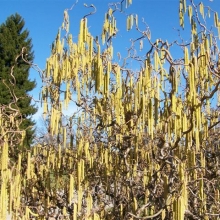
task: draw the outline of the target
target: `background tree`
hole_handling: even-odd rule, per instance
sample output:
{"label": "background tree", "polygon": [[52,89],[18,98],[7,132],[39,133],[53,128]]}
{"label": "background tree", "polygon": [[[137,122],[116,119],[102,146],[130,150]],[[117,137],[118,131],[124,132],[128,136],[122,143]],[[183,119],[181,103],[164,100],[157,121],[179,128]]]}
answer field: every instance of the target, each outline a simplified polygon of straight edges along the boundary
{"label": "background tree", "polygon": [[[34,134],[34,130],[33,127],[35,124],[31,117],[32,115],[36,113],[37,109],[34,105],[31,104],[31,97],[28,96],[28,92],[32,91],[37,84],[29,79],[29,74],[30,66],[23,60],[20,55],[16,61],[16,57],[22,52],[25,57],[28,61],[33,62],[34,54],[32,50],[32,45],[28,30],[24,29],[25,23],[23,19],[20,15],[16,13],[7,18],[7,19],[4,23],[0,25],[0,80],[0,104],[7,105],[18,98],[17,105],[21,113],[23,119],[20,128],[26,130],[26,135],[25,142],[28,147],[32,142]],[[15,65],[13,72],[14,75],[10,74],[11,72],[11,67]],[[23,47],[25,50],[21,51]]]}

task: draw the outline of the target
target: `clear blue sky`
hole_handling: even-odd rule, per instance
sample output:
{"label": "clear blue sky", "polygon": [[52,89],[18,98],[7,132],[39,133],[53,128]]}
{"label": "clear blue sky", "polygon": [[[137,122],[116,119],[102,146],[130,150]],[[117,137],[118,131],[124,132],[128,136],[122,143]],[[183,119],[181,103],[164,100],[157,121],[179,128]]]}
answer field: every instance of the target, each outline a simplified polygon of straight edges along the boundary
{"label": "clear blue sky", "polygon": [[[38,64],[41,69],[45,69],[45,63],[46,59],[50,54],[50,46],[54,40],[58,30],[62,23],[63,19],[63,11],[68,8],[70,8],[75,1],[73,0],[0,0],[0,23],[4,22],[8,16],[17,12],[25,19],[25,27],[29,30],[32,40],[35,57],[34,63]],[[133,0],[133,4],[126,10],[126,14],[137,13],[139,17],[139,22],[140,24],[143,17],[149,26],[151,31],[152,39],[162,38],[171,41],[178,38],[178,32],[172,28],[176,28],[179,29],[179,21],[178,14],[179,0]],[[94,35],[99,35],[101,32],[102,26],[104,19],[104,14],[107,10],[109,2],[119,2],[116,0],[79,0],[77,4],[72,11],[69,12],[70,20],[70,32],[76,37],[79,29],[79,20],[91,9],[86,9],[82,4],[93,4],[97,7],[97,12],[95,15],[88,17],[88,25],[90,28],[90,32]],[[139,36],[135,31],[126,32],[126,24],[125,17],[119,15],[117,21],[117,26],[119,30],[117,41],[113,42],[115,52],[119,52],[122,54],[126,54],[126,49],[129,45],[129,39]],[[36,79],[37,83],[37,88],[32,93],[37,100],[38,98],[41,85],[41,81],[36,71],[31,70],[30,75],[30,79]],[[208,5],[216,11],[220,11],[220,0],[203,0],[204,5]],[[147,44],[142,51],[145,53],[149,50],[149,46]],[[139,26],[144,30],[144,24]],[[35,118],[37,121],[40,111]],[[199,0],[195,0],[194,3],[199,3]],[[213,22],[212,17],[210,22]],[[187,15],[186,17],[187,22],[188,24]]]}

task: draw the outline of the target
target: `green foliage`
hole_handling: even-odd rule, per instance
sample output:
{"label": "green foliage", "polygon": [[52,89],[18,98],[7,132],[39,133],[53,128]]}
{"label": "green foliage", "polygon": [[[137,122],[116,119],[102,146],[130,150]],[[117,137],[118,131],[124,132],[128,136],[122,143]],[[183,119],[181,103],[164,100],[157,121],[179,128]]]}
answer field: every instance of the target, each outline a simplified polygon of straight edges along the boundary
{"label": "green foliage", "polygon": [[[33,62],[34,54],[32,50],[32,45],[28,30],[24,30],[25,22],[19,14],[9,16],[4,23],[0,25],[0,105],[7,105],[10,103],[16,103],[16,105],[19,109],[22,115],[23,120],[20,125],[20,129],[25,129],[27,135],[25,139],[26,144],[28,147],[32,143],[34,132],[33,127],[35,123],[31,120],[30,116],[36,113],[37,110],[36,107],[31,104],[31,97],[28,97],[28,92],[32,91],[35,88],[36,84],[34,81],[29,80],[29,75],[30,65],[21,58],[24,57],[26,61]],[[11,73],[11,69],[14,64],[13,74]],[[17,56],[22,53],[22,56]]]}

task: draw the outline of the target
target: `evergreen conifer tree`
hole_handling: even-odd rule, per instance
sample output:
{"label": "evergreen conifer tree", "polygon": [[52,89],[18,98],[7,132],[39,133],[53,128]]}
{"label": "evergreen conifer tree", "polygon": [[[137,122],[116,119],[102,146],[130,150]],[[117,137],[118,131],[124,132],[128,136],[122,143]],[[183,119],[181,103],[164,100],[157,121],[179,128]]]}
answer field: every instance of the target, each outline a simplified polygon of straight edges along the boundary
{"label": "evergreen conifer tree", "polygon": [[[29,147],[33,140],[33,139],[35,122],[30,117],[37,112],[37,108],[31,104],[31,97],[28,97],[28,92],[32,91],[36,86],[36,82],[29,79],[29,75],[30,65],[24,62],[20,56],[16,61],[16,58],[21,52],[24,47],[26,48],[25,53],[25,57],[28,61],[33,62],[34,54],[32,50],[32,42],[30,37],[29,39],[29,31],[24,28],[25,23],[23,18],[17,13],[12,15],[6,19],[5,23],[0,25],[0,105],[7,105],[13,101],[13,97],[10,92],[10,90],[14,92],[15,96],[18,98],[17,105],[19,109],[23,119],[19,129],[26,129],[25,145]],[[11,69],[14,64],[13,74],[15,81],[11,75]],[[13,81],[14,85],[11,83]],[[5,85],[3,82],[4,79]]]}

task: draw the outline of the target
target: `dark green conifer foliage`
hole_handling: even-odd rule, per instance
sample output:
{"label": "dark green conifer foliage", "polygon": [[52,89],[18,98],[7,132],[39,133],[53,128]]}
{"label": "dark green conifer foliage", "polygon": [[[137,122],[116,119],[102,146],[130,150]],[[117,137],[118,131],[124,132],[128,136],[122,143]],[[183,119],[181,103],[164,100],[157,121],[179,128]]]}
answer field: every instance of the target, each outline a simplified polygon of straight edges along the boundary
{"label": "dark green conifer foliage", "polygon": [[[31,98],[27,96],[29,92],[33,90],[36,86],[35,81],[31,81],[29,78],[30,65],[24,62],[20,56],[16,61],[16,57],[21,54],[22,48],[26,48],[25,54],[25,58],[32,63],[34,56],[32,49],[32,43],[29,34],[28,30],[25,30],[24,27],[25,23],[23,19],[18,13],[10,16],[4,23],[0,25],[0,105],[7,105],[15,101],[9,90],[14,92],[15,96],[18,98],[17,105],[22,115],[23,121],[19,128],[27,130],[26,131],[25,145],[29,147],[33,140],[34,131],[33,127],[35,123],[31,118],[32,115],[36,113],[37,109],[34,105],[31,104]],[[13,65],[15,65],[13,73],[15,80],[13,78],[10,73]],[[10,90],[8,88],[3,82],[3,79],[8,86],[9,86]]]}

